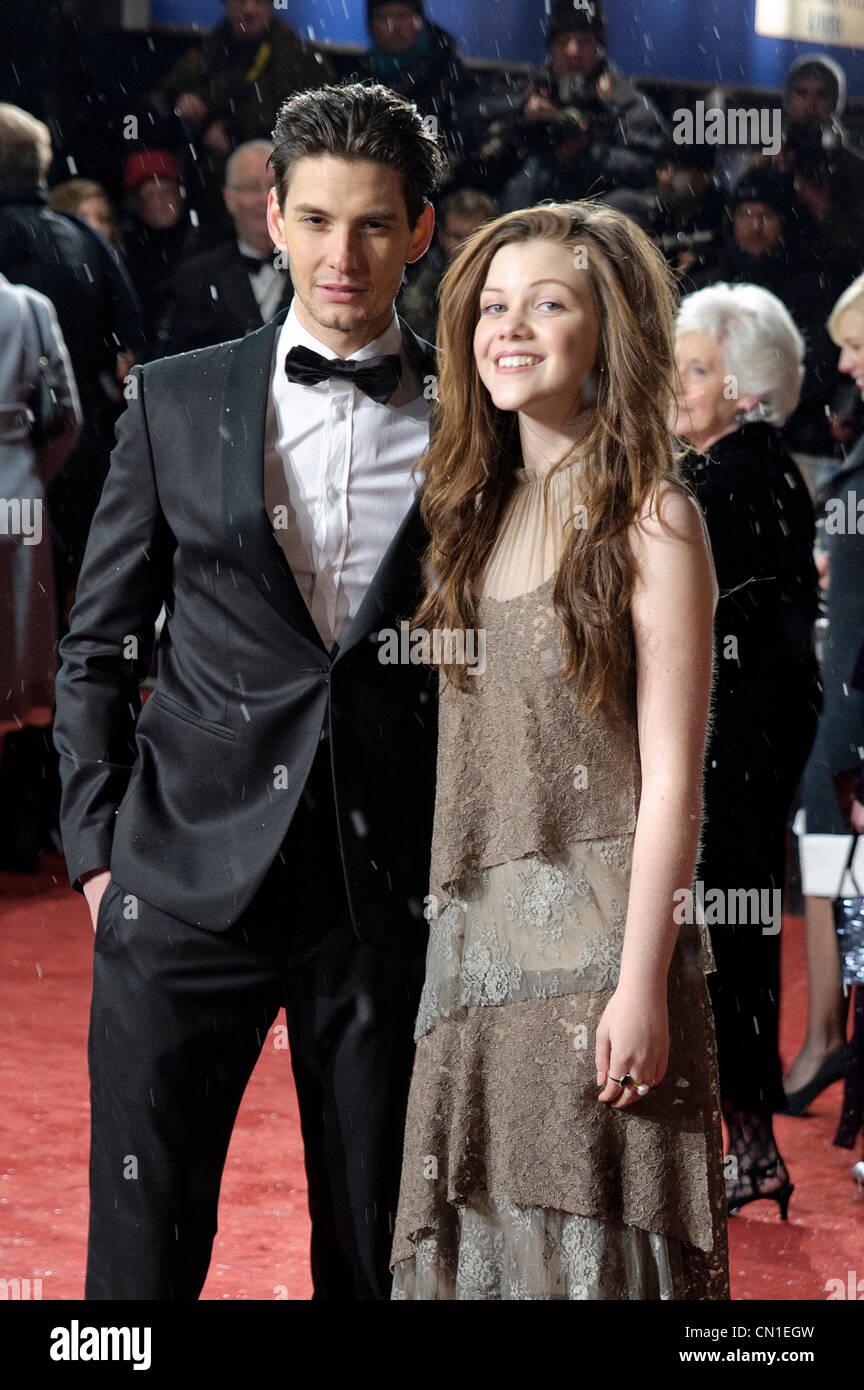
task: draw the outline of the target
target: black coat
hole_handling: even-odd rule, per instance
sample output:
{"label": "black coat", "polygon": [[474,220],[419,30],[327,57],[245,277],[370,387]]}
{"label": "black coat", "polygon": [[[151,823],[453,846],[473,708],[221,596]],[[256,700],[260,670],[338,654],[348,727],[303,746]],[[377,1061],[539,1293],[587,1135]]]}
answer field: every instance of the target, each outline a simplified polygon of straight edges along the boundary
{"label": "black coat", "polygon": [[[106,865],[125,890],[190,924],[226,931],[247,907],[277,854],[304,788],[324,727],[329,731],[341,856],[355,930],[367,940],[393,940],[393,933],[425,930],[422,901],[428,890],[437,729],[434,673],[424,666],[381,664],[377,633],[412,615],[421,593],[420,557],[427,543],[418,498],[398,530],[334,656],[323,645],[264,507],[264,437],[271,362],[282,316],[244,339],[134,369],[138,392],[119,423],[118,442],[90,537],[68,634],[62,642],[54,733],[63,783],[61,827],[70,880],[80,892],[79,874]],[[157,688],[140,711],[139,684],[150,668],[155,621],[164,600],[167,615],[159,639]],[[427,347],[403,325],[403,340],[421,379],[434,365]]]}
{"label": "black coat", "polygon": [[864,436],[858,440],[843,465],[834,472],[817,494],[817,507],[823,514],[823,539],[829,562],[829,585],[825,595],[826,630],[823,636],[821,675],[824,691],[824,702],[817,740],[805,777],[804,794],[808,833],[848,834],[848,824],[841,814],[835,775],[849,772],[860,763],[864,737],[864,663],[859,649],[864,637],[864,517]]}
{"label": "black coat", "polygon": [[194,92],[209,108],[203,130],[214,120],[224,120],[234,147],[253,138],[269,138],[283,102],[296,92],[319,87],[332,79],[333,71],[327,59],[299,36],[276,14],[261,39],[237,40],[227,19],[215,27],[201,46],[188,49],[160,82],[152,96],[158,109],[166,113],[181,93]]}
{"label": "black coat", "polygon": [[141,301],[147,350],[146,360],[161,355],[158,334],[169,301],[172,279],[178,264],[191,258],[196,252],[197,234],[185,214],[176,225],[166,228],[152,228],[136,216],[131,216],[121,227],[123,237],[125,266]]}
{"label": "black coat", "polygon": [[813,557],[815,522],[809,491],[795,463],[784,450],[776,430],[767,424],[748,424],[712,445],[708,455],[692,455],[682,466],[704,510],[721,594],[715,617],[716,677],[712,727],[706,755],[705,799],[709,850],[716,848],[718,838],[734,849],[739,873],[745,856],[759,862],[766,846],[768,824],[783,826],[814,737],[822,697],[812,629],[818,613],[818,578]]}
{"label": "black coat", "polygon": [[[818,614],[818,578],[813,557],[815,517],[808,489],[793,458],[784,450],[776,429],[766,424],[747,424],[713,444],[708,454],[685,457],[681,470],[693,485],[706,517],[721,595],[715,619],[719,678],[718,701],[722,707],[723,689],[744,691],[753,702],[752,719],[766,718],[768,728],[775,722],[774,688],[810,691],[816,672],[812,627]],[[723,656],[722,644],[731,637],[737,647],[737,659]]]}
{"label": "black coat", "polygon": [[454,38],[439,26],[427,20],[424,27],[428,37],[428,48],[426,53],[408,62],[398,71],[393,71],[387,63],[378,66],[374,49],[362,55],[341,60],[343,80],[378,82],[415,103],[424,117],[434,116],[439,124],[439,132],[452,147],[461,148],[461,112],[465,102],[472,97],[476,87],[475,76],[464,66]]}
{"label": "black coat", "polygon": [[[785,879],[786,827],[791,804],[816,732],[820,694],[812,634],[817,608],[817,576],[813,557],[814,517],[807,486],[772,426],[747,424],[711,446],[708,454],[688,458],[684,467],[705,513],[721,593],[715,617],[716,683],[712,725],[705,757],[704,820],[696,877],[707,890],[782,891]],[[766,1114],[785,1105],[778,1045],[780,981],[780,934],[761,917],[761,928],[737,916],[710,926],[717,971],[708,978],[714,1013],[722,1098],[738,1110]],[[773,898],[759,899],[762,912],[774,906]]]}
{"label": "black coat", "polygon": [[140,354],[144,343],[141,307],[129,276],[106,241],[82,219],[48,209],[46,189],[0,189],[0,269],[12,284],[25,284],[47,296],[54,305],[72,363],[85,412],[91,399],[107,399],[99,378],[106,374],[114,381],[116,356],[122,346]]}
{"label": "black coat", "polygon": [[829,558],[829,586],[825,595],[825,603],[828,633],[823,657],[823,673],[826,685],[838,690],[849,683],[857,690],[864,690],[864,661],[855,659],[864,635],[864,508],[858,509],[864,500],[864,435],[853,447],[842,466],[831,475],[817,494],[816,507],[824,513],[823,539]]}
{"label": "black coat", "polygon": [[46,498],[55,545],[59,610],[64,611],[66,588],[75,581],[90,524],[106,474],[116,419],[123,407],[121,389],[116,379],[117,353],[125,348],[143,357],[145,348],[141,307],[130,278],[106,240],[80,218],[48,209],[44,188],[0,189],[0,269],[13,284],[24,284],[44,294],[53,302],[71,361],[81,400],[84,424],[75,447],[63,468],[54,476]]}
{"label": "black coat", "polygon": [[[159,331],[160,355],[175,354],[244,336],[262,326],[263,320],[236,239],[232,238],[212,249],[181,262],[175,272],[169,301]],[[290,277],[285,270],[283,290],[274,316],[290,305],[293,293]]]}

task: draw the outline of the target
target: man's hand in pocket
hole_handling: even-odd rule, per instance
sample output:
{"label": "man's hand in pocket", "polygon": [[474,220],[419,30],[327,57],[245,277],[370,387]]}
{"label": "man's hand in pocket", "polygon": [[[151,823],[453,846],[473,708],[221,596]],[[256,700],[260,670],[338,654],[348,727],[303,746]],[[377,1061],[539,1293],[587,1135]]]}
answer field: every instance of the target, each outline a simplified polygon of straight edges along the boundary
{"label": "man's hand in pocket", "polygon": [[92,926],[95,934],[97,926],[99,908],[103,894],[110,880],[110,867],[91,871],[81,876],[81,881],[84,893],[90,909]]}

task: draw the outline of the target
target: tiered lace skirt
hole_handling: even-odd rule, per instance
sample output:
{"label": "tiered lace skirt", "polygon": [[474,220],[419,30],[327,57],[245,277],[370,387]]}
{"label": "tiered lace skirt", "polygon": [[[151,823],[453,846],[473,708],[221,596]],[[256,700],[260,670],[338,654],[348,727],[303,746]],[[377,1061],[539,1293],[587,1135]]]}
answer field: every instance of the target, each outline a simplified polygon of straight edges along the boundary
{"label": "tiered lace skirt", "polygon": [[535,855],[468,875],[430,928],[426,979],[416,1027],[417,1051],[408,1109],[401,1191],[393,1248],[394,1300],[717,1299],[729,1298],[722,1146],[713,1024],[704,971],[714,968],[706,930],[682,925],[669,976],[670,1063],[662,1084],[623,1112],[598,1103],[594,1054],[596,1028],[617,982],[624,931],[633,835],[578,843],[557,854]]}

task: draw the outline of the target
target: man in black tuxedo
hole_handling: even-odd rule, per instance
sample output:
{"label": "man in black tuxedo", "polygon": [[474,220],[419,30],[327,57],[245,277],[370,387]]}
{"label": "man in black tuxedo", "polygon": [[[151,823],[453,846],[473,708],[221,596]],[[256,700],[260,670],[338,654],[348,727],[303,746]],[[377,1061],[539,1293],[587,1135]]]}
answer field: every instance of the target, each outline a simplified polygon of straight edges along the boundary
{"label": "man in black tuxedo", "polygon": [[257,139],[239,147],[228,159],[223,196],[234,225],[234,237],[208,250],[184,259],[174,272],[168,305],[162,317],[158,332],[161,356],[213,345],[252,332],[289,307],[294,292],[283,258],[275,255],[267,223],[268,194],[272,183],[268,165],[272,144]]}
{"label": "man in black tuxedo", "polygon": [[[286,252],[296,293],[290,311],[244,339],[138,367],[88,546],[58,679],[55,733],[63,781],[61,824],[70,880],[88,898],[96,934],[89,1055],[92,1111],[90,1243],[86,1294],[91,1299],[196,1299],[207,1276],[223,1163],[243,1090],[280,1005],[285,1007],[303,1134],[312,1230],[314,1299],[386,1299],[416,1009],[422,980],[437,720],[433,676],[423,666],[382,664],[379,634],[411,616],[420,595],[425,534],[413,466],[425,449],[434,357],[394,313],[405,264],[423,255],[434,230],[430,197],[441,171],[441,153],[414,106],[381,86],[348,86],[299,95],[286,102],[275,131],[269,217],[274,243]],[[151,667],[154,622],[164,601],[156,689],[141,711],[138,684]]]}

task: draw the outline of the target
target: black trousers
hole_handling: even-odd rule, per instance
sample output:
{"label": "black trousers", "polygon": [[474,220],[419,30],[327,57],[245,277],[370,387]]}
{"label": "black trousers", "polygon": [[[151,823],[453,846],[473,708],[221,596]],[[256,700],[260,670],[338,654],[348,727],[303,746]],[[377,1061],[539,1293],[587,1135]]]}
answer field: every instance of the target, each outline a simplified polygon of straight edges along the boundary
{"label": "black trousers", "polygon": [[205,1282],[217,1223],[217,1204],[223,1166],[239,1104],[269,1029],[284,1005],[301,1120],[312,1227],[311,1264],[315,1300],[382,1300],[390,1297],[389,1260],[399,1183],[406,1104],[413,1060],[413,1029],[423,977],[425,943],[406,913],[405,939],[385,949],[360,942],[350,922],[339,853],[327,745],[323,743],[283,847],[249,909],[227,933],[215,933],[185,924],[146,903],[144,886],[109,883],[100,908],[95,944],[94,983],[89,1044],[92,1120],[90,1173],[91,1199],[86,1297],[90,1299],[195,1300]]}

